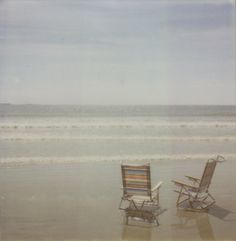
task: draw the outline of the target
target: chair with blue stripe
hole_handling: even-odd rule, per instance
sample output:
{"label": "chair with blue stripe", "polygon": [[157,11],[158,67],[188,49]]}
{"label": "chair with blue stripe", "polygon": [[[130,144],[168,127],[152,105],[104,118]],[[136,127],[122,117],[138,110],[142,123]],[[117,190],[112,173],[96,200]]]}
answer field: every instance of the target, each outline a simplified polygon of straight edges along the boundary
{"label": "chair with blue stripe", "polygon": [[122,186],[123,194],[120,202],[119,209],[126,211],[126,216],[139,216],[143,219],[151,220],[155,220],[159,224],[154,214],[154,211],[159,208],[159,190],[161,186],[162,182],[159,182],[156,186],[152,188],[151,183],[151,179],[150,164],[138,165],[126,165],[122,164],[121,167],[122,178],[123,188]]}

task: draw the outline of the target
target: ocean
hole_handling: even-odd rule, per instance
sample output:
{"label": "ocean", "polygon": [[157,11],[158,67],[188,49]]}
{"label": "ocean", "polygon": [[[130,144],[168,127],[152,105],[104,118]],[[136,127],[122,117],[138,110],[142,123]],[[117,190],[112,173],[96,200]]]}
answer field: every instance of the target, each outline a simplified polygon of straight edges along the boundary
{"label": "ocean", "polygon": [[[236,144],[236,106],[70,106],[16,105],[0,104],[0,240],[26,240],[30,241],[39,240],[131,240],[135,241],[170,240],[235,240],[235,211],[236,196],[234,183],[236,182],[235,170]],[[137,163],[149,162],[151,166],[151,180],[153,188],[159,181],[163,182],[160,192],[160,214],[158,218],[160,226],[132,219],[129,220],[129,225],[125,225],[125,214],[118,209],[122,194],[122,184],[120,166],[120,162]],[[176,209],[176,201],[177,197],[172,180],[178,180],[186,174],[197,177],[201,177],[206,160],[218,154],[223,155],[227,161],[217,165],[210,191],[217,201],[217,205],[207,213],[187,212]]]}
{"label": "ocean", "polygon": [[27,163],[68,162],[135,161],[150,161],[184,159],[207,159],[218,154],[231,158],[236,158],[236,106],[90,106],[68,105],[24,105],[0,104],[0,164],[23,164]]}

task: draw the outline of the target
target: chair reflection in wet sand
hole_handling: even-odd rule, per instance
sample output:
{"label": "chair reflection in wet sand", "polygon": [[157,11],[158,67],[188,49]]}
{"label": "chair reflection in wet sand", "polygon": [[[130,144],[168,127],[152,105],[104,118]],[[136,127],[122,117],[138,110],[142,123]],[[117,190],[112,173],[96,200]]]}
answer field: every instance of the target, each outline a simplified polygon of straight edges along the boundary
{"label": "chair reflection in wet sand", "polygon": [[226,160],[221,156],[217,156],[216,159],[209,159],[207,162],[202,176],[201,179],[190,176],[186,176],[191,183],[186,183],[174,180],[173,181],[176,186],[177,186],[178,190],[173,190],[179,194],[177,200],[176,204],[178,208],[182,208],[187,210],[196,211],[204,211],[206,210],[215,203],[215,200],[213,196],[209,193],[209,189],[214,172],[217,162],[221,162]]}
{"label": "chair reflection in wet sand", "polygon": [[126,219],[126,223],[128,223],[129,217],[133,218],[137,218],[145,221],[146,220],[151,223],[155,221],[159,225],[157,218],[159,206],[159,190],[162,183],[160,182],[153,188],[151,188],[151,181],[150,164],[140,165],[123,165],[122,163],[121,167],[123,188],[123,195],[120,202],[119,209],[125,211]]}
{"label": "chair reflection in wet sand", "polygon": [[201,240],[215,240],[214,234],[209,218],[208,213],[190,212],[185,212],[181,210],[178,210],[177,213],[177,218],[179,219],[179,223],[175,224],[171,224],[174,229],[186,230],[185,231],[189,230],[188,234],[192,235],[191,236],[192,238],[193,232],[192,230],[197,229]]}
{"label": "chair reflection in wet sand", "polygon": [[125,241],[129,241],[133,240],[138,241],[148,241],[152,240],[152,228],[148,227],[141,227],[133,225],[123,225],[122,239],[120,240]]}

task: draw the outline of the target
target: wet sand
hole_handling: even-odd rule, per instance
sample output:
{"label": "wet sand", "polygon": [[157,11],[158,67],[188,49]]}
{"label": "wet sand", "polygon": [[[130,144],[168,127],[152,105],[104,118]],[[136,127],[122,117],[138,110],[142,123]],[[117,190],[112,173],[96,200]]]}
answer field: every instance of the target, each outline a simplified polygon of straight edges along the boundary
{"label": "wet sand", "polygon": [[131,220],[127,226],[125,223],[123,213],[118,210],[121,194],[121,182],[120,163],[98,163],[48,164],[8,166],[1,166],[0,171],[0,240],[29,240],[33,241],[38,240],[143,240],[147,241],[156,240],[236,240],[236,177],[235,173],[236,167],[236,160],[230,159],[226,162],[217,165],[210,190],[212,195],[216,198],[216,204],[206,213],[201,213],[181,211],[177,211],[175,204],[177,196],[173,191],[174,186],[170,179],[178,179],[187,174],[200,177],[205,164],[205,160],[189,160],[161,161],[151,162],[151,175],[153,187],[159,180],[163,181],[160,199],[162,212],[158,218],[160,226]]}

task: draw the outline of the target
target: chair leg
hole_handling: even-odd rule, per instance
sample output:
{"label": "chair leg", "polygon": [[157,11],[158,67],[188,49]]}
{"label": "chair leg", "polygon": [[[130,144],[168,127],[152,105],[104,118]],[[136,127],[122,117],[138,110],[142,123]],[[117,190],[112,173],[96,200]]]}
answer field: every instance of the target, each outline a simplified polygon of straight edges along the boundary
{"label": "chair leg", "polygon": [[119,206],[119,209],[121,209],[121,205],[123,200],[121,199]]}
{"label": "chair leg", "polygon": [[[125,212],[126,224],[128,224],[129,218],[129,217],[133,218],[135,217],[140,219],[144,221],[148,221],[150,223],[155,222],[157,225],[158,226],[160,225],[157,219],[157,212],[156,214],[157,209],[153,210],[153,206],[150,206],[146,203],[139,205],[141,206],[136,206],[138,205],[134,203],[136,202],[131,201],[129,207],[125,209]],[[149,209],[150,208],[152,209]]]}
{"label": "chair leg", "polygon": [[184,189],[183,186],[182,186],[180,190],[181,191],[175,191],[179,193],[178,200],[177,198],[176,205],[178,207],[180,207],[180,204],[190,199],[190,198],[189,194],[188,197],[184,199],[181,198],[187,195],[185,194],[183,194]]}
{"label": "chair leg", "polygon": [[131,205],[131,201],[127,200],[128,199],[121,198],[121,200],[119,206],[119,210],[126,210],[126,207],[122,207],[122,203],[126,201],[127,202],[128,202],[129,207]]}
{"label": "chair leg", "polygon": [[[203,200],[203,203],[207,206],[203,207],[201,208],[205,210],[207,209],[215,203],[215,200],[213,196],[209,193],[208,192],[208,196]],[[210,201],[212,202],[208,203],[204,201],[208,199],[209,198],[212,200]]]}
{"label": "chair leg", "polygon": [[209,193],[208,194],[213,201],[215,202],[215,198]]}
{"label": "chair leg", "polygon": [[186,201],[190,200],[190,197],[188,196],[184,199],[181,198],[186,196],[187,195],[183,195],[182,192],[183,191],[179,192],[179,195],[177,200],[176,205],[179,209],[180,205],[181,204]]}
{"label": "chair leg", "polygon": [[179,194],[176,204],[178,206],[180,198],[181,198],[181,195],[183,188],[182,186],[181,189],[179,192]]}
{"label": "chair leg", "polygon": [[[203,211],[207,211],[207,209],[215,203],[215,200],[213,196],[209,193],[208,193],[206,197],[202,199],[201,199],[197,197],[192,201],[189,200],[189,203],[191,208],[187,208],[186,210],[192,211],[196,211],[200,212]],[[195,204],[197,203],[200,205],[196,206],[196,204],[194,207],[194,203]],[[210,197],[211,201],[208,200]]]}
{"label": "chair leg", "polygon": [[124,200],[123,199],[122,197],[119,205],[119,209],[121,210],[125,210],[122,208],[121,207],[121,206]]}

